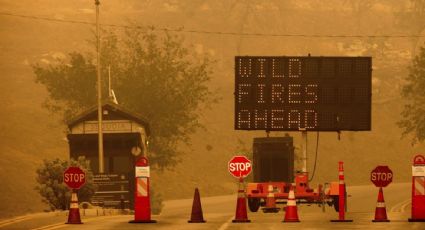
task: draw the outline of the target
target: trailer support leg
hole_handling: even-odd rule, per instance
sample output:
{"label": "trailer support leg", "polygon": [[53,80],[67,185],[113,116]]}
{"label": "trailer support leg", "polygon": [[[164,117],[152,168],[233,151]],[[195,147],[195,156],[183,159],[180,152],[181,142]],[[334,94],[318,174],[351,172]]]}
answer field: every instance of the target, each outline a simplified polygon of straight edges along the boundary
{"label": "trailer support leg", "polygon": [[303,131],[301,132],[302,136],[301,148],[302,154],[302,158],[303,164],[302,171],[303,173],[307,173],[307,131]]}

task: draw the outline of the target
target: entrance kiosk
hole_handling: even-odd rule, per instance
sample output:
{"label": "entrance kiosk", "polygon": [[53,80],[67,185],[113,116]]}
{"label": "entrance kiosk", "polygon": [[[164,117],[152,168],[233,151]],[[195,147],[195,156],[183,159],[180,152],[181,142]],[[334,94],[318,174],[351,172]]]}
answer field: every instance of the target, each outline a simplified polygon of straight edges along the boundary
{"label": "entrance kiosk", "polygon": [[90,161],[90,165],[94,175],[94,183],[98,185],[98,190],[90,201],[93,205],[108,206],[119,208],[130,208],[134,207],[134,181],[135,173],[134,166],[137,159],[141,156],[146,156],[148,151],[147,147],[150,130],[147,121],[139,115],[113,103],[109,102],[102,105],[102,111],[103,117],[102,128],[104,144],[104,173],[100,174],[98,164],[98,133],[97,106],[90,109],[71,120],[68,124],[68,133],[67,137],[69,145],[70,157],[74,159],[83,156]]}

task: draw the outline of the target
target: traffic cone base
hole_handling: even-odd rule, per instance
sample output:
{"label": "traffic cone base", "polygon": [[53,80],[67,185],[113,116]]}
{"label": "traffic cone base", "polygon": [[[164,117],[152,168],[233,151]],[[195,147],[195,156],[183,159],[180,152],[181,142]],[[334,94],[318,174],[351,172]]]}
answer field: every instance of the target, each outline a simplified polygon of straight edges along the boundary
{"label": "traffic cone base", "polygon": [[408,221],[411,222],[425,222],[425,219],[418,219],[408,218]]}
{"label": "traffic cone base", "polygon": [[231,221],[234,223],[245,223],[250,222],[252,221],[248,219],[244,219],[238,220],[236,219]]}
{"label": "traffic cone base", "polygon": [[372,220],[372,222],[390,222],[390,220]]}
{"label": "traffic cone base", "polygon": [[291,208],[294,210],[291,210],[287,211],[285,215],[285,219],[281,222],[300,222],[300,221],[297,214],[297,209],[295,208]]}
{"label": "traffic cone base", "polygon": [[81,220],[79,210],[72,210],[70,209],[68,217],[68,222],[64,223],[67,224],[83,224],[83,222],[81,222]]}
{"label": "traffic cone base", "polygon": [[127,223],[157,223],[157,221],[155,220],[132,220]]}
{"label": "traffic cone base", "polygon": [[198,220],[196,221],[188,220],[188,223],[204,223],[207,221],[203,220]]}
{"label": "traffic cone base", "polygon": [[290,222],[295,223],[301,222],[298,220],[283,220],[282,222],[286,223],[284,222],[288,223],[286,222],[292,223]]}
{"label": "traffic cone base", "polygon": [[332,222],[353,222],[353,220],[343,219],[345,220],[329,220]]}
{"label": "traffic cone base", "polygon": [[195,188],[195,191],[193,201],[191,216],[191,219],[187,221],[189,222],[187,223],[204,223],[206,222],[203,217],[203,213],[201,204],[199,191],[198,188]]}

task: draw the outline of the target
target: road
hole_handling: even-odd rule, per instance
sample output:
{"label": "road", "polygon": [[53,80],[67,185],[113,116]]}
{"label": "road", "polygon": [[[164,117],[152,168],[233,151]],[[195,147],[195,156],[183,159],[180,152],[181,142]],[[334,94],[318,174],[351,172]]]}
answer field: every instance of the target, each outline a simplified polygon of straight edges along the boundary
{"label": "road", "polygon": [[41,230],[64,229],[142,229],[188,229],[214,229],[225,230],[248,229],[280,229],[284,228],[293,229],[397,229],[425,229],[425,223],[411,223],[406,220],[410,215],[410,209],[411,183],[401,183],[390,185],[384,189],[384,194],[388,216],[391,222],[387,223],[371,223],[374,215],[378,189],[372,186],[352,186],[347,189],[349,196],[349,211],[346,215],[347,219],[353,219],[353,223],[333,223],[329,220],[337,219],[338,215],[332,208],[327,206],[326,212],[322,212],[320,208],[315,205],[310,206],[304,205],[298,206],[298,213],[301,223],[282,223],[284,212],[264,214],[260,211],[256,213],[247,213],[252,223],[232,223],[236,206],[236,195],[222,196],[203,198],[201,193],[201,200],[205,218],[207,222],[200,224],[187,224],[191,211],[192,199],[167,201],[161,215],[151,217],[159,222],[152,224],[131,224],[127,222],[133,219],[133,215],[115,215],[112,210],[106,210],[104,214],[102,210],[90,210],[82,217],[83,225],[71,225],[63,224],[67,221],[66,212],[34,214],[0,221],[0,229],[30,229]]}

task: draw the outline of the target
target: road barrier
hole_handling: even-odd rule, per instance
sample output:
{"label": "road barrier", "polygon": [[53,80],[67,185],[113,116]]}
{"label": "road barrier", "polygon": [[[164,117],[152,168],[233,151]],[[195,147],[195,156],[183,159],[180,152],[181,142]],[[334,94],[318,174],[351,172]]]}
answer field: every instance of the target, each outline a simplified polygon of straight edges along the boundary
{"label": "road barrier", "polygon": [[425,157],[422,155],[418,155],[414,157],[412,169],[412,199],[411,218],[408,219],[409,222],[425,222]]}
{"label": "road barrier", "polygon": [[135,167],[135,181],[136,189],[135,193],[134,212],[134,220],[128,222],[131,223],[156,223],[156,220],[152,220],[151,217],[150,195],[149,184],[150,174],[150,170],[148,160],[144,155],[137,160]]}

